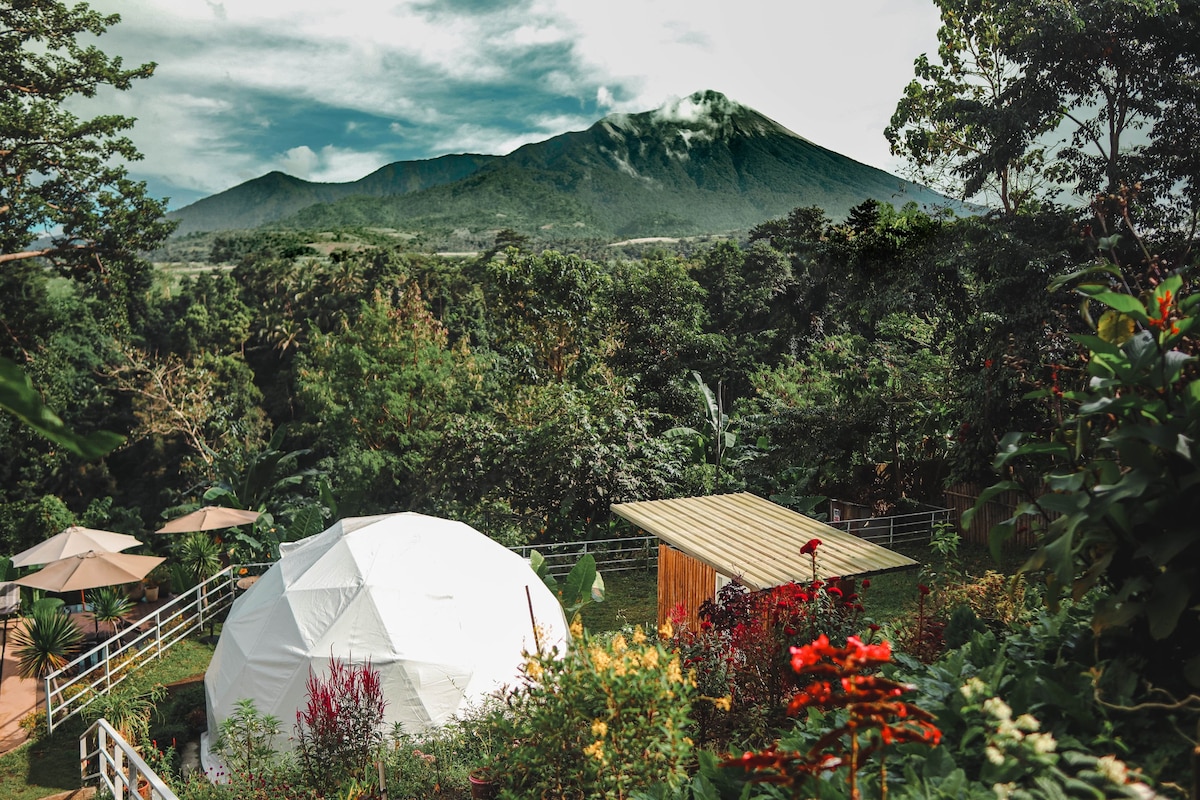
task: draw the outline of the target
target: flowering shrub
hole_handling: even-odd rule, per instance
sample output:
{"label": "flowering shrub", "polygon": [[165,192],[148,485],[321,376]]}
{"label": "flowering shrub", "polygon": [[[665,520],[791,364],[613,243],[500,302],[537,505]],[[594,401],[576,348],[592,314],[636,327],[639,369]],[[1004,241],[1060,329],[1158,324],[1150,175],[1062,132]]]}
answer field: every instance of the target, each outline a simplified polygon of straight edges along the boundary
{"label": "flowering shrub", "polygon": [[380,673],[367,663],[362,665],[344,664],[331,657],[328,678],[322,678],[310,672],[307,684],[307,698],[305,706],[296,712],[296,736],[300,761],[309,785],[325,793],[349,779],[365,776],[375,754],[383,743],[382,726],[386,704],[382,689]]}
{"label": "flowering shrub", "polygon": [[1040,721],[1030,713],[1015,716],[1010,706],[978,678],[971,678],[959,689],[967,704],[962,708],[965,717],[974,719],[978,729],[984,734],[984,763],[980,777],[983,782],[991,785],[998,799],[1027,800],[1047,796],[1066,796],[1067,790],[1084,791],[1096,798],[1154,796],[1152,792],[1125,763],[1111,753],[1099,757],[1075,750],[1059,751],[1059,744],[1051,733],[1042,731]]}
{"label": "flowering shrub", "polygon": [[580,636],[565,655],[552,651],[528,656],[522,683],[507,694],[506,708],[490,717],[494,729],[508,745],[498,750],[493,767],[503,786],[501,796],[509,800],[544,797],[629,798],[632,790],[660,783],[676,788],[686,778],[685,767],[691,757],[691,741],[685,736],[694,688],[675,653],[650,640],[638,627],[628,639],[623,633],[609,638]]}
{"label": "flowering shrub", "polygon": [[[876,674],[876,668],[891,661],[891,650],[888,643],[868,644],[851,635],[844,647],[834,647],[824,634],[808,645],[791,648],[791,665],[803,686],[788,703],[787,714],[795,716],[812,709],[845,711],[841,723],[826,732],[805,753],[772,747],[725,762],[726,766],[739,767],[752,773],[755,781],[786,785],[798,792],[807,780],[847,767],[849,798],[859,799],[858,774],[864,763],[873,755],[888,746],[911,742],[937,746],[942,734],[932,722],[932,715],[900,697],[914,688]],[[881,796],[886,796],[886,772],[881,769]]]}
{"label": "flowering shrub", "polygon": [[[732,698],[731,715],[719,715],[715,707],[700,702],[696,707],[697,739],[703,744],[713,741],[724,743],[735,737],[748,741],[767,741],[784,717],[784,701],[797,686],[790,662],[791,647],[811,641],[822,634],[834,641],[843,642],[862,628],[864,609],[852,583],[835,578],[824,581],[814,578],[806,585],[790,583],[753,593],[737,583],[729,583],[719,591],[716,602],[706,603],[700,608],[700,630],[679,627],[671,642],[682,656],[684,667],[693,672],[701,696]],[[812,539],[800,551],[812,558],[814,573],[820,540]]]}

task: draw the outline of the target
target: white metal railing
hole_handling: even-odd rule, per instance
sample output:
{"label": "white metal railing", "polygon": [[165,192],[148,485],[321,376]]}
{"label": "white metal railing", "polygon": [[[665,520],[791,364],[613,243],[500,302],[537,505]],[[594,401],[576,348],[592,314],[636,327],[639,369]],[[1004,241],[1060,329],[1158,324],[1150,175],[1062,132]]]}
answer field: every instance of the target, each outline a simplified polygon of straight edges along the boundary
{"label": "white metal railing", "polygon": [[658,539],[655,535],[573,542],[527,545],[509,548],[525,558],[529,558],[531,551],[537,550],[545,559],[551,575],[561,577],[566,576],[582,555],[590,553],[595,559],[598,570],[609,573],[627,571],[656,569],[658,560]]}
{"label": "white metal railing", "polygon": [[236,582],[241,565],[228,567],[202,583],[184,592],[149,615],[134,622],[132,627],[111,637],[85,652],[68,664],[45,678],[45,690],[47,725],[50,731],[81,711],[102,695],[125,680],[141,665],[160,656],[177,642],[211,622],[232,604],[236,591]]}
{"label": "white metal railing", "polygon": [[934,527],[939,524],[951,522],[951,509],[943,508],[932,508],[908,514],[827,522],[830,526],[849,532],[874,543],[890,546],[901,544],[926,543],[930,541]]}
{"label": "white metal railing", "polygon": [[79,739],[81,779],[84,784],[97,780],[114,800],[178,800],[177,796],[162,780],[127,741],[104,719],[99,719]]}

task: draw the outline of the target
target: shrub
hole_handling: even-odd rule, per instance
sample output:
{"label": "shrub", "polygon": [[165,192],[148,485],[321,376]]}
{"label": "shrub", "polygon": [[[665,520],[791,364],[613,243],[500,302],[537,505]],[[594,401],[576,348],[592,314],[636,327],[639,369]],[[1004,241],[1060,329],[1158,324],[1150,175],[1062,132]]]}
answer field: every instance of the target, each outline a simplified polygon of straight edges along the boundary
{"label": "shrub", "polygon": [[367,663],[362,665],[344,664],[331,657],[328,678],[322,678],[311,672],[308,679],[306,705],[296,712],[296,737],[301,766],[310,786],[327,793],[349,779],[365,777],[374,755],[383,743],[382,726],[386,704],[383,694],[380,673]]}
{"label": "shrub", "polygon": [[275,761],[276,754],[271,742],[280,731],[280,721],[274,716],[260,714],[252,699],[243,699],[236,702],[234,713],[221,722],[215,746],[230,775],[252,776],[266,771]]}
{"label": "shrub", "polygon": [[[840,644],[864,626],[864,609],[852,582],[834,578],[824,581],[815,578],[806,585],[790,583],[754,593],[735,582],[722,587],[715,602],[702,604],[700,630],[681,628],[673,633],[672,644],[682,656],[684,667],[693,672],[701,697],[732,699],[728,716],[718,713],[717,703],[698,703],[694,706],[697,741],[724,744],[734,738],[755,745],[770,740],[784,717],[784,702],[796,686],[790,663],[790,648],[810,642],[822,634]],[[814,573],[820,540],[813,539],[801,551],[813,559]]]}
{"label": "shrub", "polygon": [[660,782],[673,788],[683,784],[692,743],[685,737],[693,689],[677,655],[636,629],[631,638],[619,633],[609,639],[580,637],[566,654],[553,651],[528,656],[522,684],[507,693],[505,710],[491,715],[490,722],[508,745],[497,752],[494,767],[503,786],[501,797],[507,799],[547,797],[628,798],[631,792]]}
{"label": "shrub", "polygon": [[[905,743],[917,743],[936,746],[942,738],[929,713],[908,700],[899,699],[913,688],[877,674],[878,667],[891,661],[890,644],[868,644],[851,635],[844,647],[833,646],[824,634],[810,644],[792,649],[790,662],[802,686],[788,704],[787,713],[794,716],[812,709],[827,712],[838,710],[841,714],[827,718],[828,725],[819,738],[804,750],[773,747],[726,762],[726,766],[743,769],[754,775],[753,780],[792,786],[794,796],[799,797],[811,781],[830,781],[836,772],[845,767],[848,796],[857,800],[859,775],[869,758],[878,752],[881,763],[886,748]],[[886,780],[881,785],[880,796],[886,796]]]}

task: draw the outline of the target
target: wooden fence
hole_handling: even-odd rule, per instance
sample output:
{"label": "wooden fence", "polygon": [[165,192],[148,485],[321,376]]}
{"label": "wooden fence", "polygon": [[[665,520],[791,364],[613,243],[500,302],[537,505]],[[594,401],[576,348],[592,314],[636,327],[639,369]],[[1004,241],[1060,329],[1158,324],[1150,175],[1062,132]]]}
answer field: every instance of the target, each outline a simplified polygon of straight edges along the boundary
{"label": "wooden fence", "polygon": [[[979,496],[987,487],[980,484],[970,483],[959,483],[944,490],[944,504],[953,511],[952,518],[958,522],[964,541],[971,544],[984,546],[988,545],[988,535],[992,527],[1011,518],[1024,498],[1012,491],[1002,493],[993,498],[975,513],[970,529],[965,529],[961,523],[962,514],[974,506]],[[1009,547],[1033,547],[1036,543],[1036,537],[1027,525],[1018,525],[1015,536],[1007,542]]]}

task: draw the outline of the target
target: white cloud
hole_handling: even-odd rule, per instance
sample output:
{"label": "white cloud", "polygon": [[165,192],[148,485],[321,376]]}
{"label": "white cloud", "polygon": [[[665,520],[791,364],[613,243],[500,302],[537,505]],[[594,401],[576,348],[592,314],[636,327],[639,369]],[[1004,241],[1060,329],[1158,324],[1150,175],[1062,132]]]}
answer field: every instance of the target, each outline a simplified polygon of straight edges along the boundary
{"label": "white cloud", "polygon": [[[120,12],[124,20],[101,40],[102,49],[125,56],[126,63],[157,60],[158,74],[125,94],[124,112],[141,118],[133,138],[147,156],[138,169],[196,190],[216,191],[285,163],[308,168],[315,180],[353,179],[396,158],[370,144],[358,155],[331,137],[354,128],[343,119],[317,132],[283,127],[255,98],[273,97],[277,107],[339,109],[392,121],[390,147],[399,141],[430,149],[413,158],[463,151],[505,153],[524,143],[585,126],[602,113],[646,111],[701,89],[716,89],[818,143],[875,166],[893,166],[882,132],[921,52],[936,51],[937,9],[930,0],[859,0],[853,3],[763,0],[609,0],[600,4],[573,0],[533,0],[473,14],[420,0],[360,0],[336,5],[324,0],[236,0],[91,0],[96,10]],[[547,103],[546,94],[578,102],[581,114]],[[542,93],[542,105],[523,104],[519,96],[526,90]]]}

